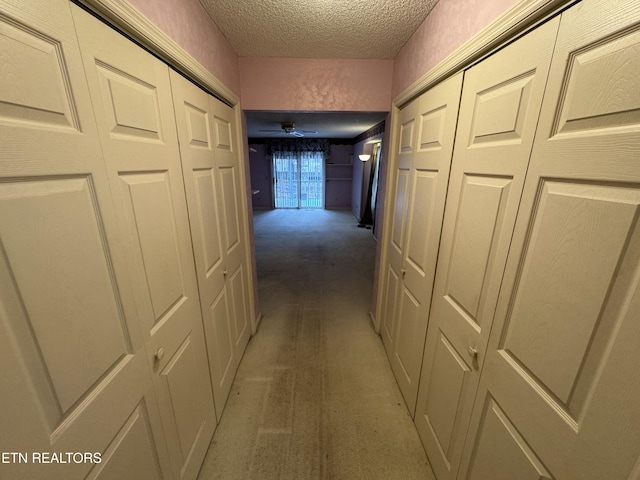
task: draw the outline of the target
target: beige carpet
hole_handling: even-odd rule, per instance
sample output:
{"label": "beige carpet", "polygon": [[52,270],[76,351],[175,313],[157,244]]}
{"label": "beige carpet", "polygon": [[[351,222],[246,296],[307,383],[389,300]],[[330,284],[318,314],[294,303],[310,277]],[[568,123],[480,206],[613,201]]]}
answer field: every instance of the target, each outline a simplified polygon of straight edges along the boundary
{"label": "beige carpet", "polygon": [[316,210],[276,210],[256,212],[254,219],[260,303],[263,319],[257,334],[250,342],[239,368],[223,415],[200,473],[199,480],[272,479],[303,480],[312,479],[361,480],[434,479],[419,439],[390,369],[380,337],[374,332],[369,315],[372,295],[375,243],[370,230],[357,228],[357,221],[349,212]]}

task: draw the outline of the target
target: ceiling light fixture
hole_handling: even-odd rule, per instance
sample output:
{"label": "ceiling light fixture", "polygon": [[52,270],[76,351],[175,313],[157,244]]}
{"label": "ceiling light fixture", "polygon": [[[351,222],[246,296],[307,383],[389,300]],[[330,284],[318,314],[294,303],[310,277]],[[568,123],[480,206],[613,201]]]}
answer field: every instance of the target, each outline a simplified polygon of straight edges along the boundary
{"label": "ceiling light fixture", "polygon": [[359,159],[363,162],[364,162],[368,161],[371,157],[371,155],[367,154],[359,154]]}

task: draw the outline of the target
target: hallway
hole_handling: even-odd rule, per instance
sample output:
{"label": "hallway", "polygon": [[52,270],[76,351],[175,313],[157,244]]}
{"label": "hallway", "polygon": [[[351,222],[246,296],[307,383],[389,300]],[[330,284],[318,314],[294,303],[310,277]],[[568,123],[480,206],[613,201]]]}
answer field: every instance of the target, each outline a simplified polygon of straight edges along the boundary
{"label": "hallway", "polygon": [[250,341],[238,371],[223,415],[199,475],[199,480],[281,479],[296,480],[319,479],[354,480],[433,479],[424,451],[390,369],[381,340],[373,330],[369,314],[371,302],[375,252],[375,243],[370,230],[357,228],[357,221],[349,212],[322,210],[273,210],[255,212],[254,221],[260,306],[263,319],[256,336]]}

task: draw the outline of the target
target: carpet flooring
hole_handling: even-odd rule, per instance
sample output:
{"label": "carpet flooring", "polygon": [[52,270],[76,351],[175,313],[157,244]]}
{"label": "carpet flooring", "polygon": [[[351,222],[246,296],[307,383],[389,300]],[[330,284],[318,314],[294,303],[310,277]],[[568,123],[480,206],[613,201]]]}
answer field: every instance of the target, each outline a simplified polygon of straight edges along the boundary
{"label": "carpet flooring", "polygon": [[370,230],[359,228],[351,212],[319,210],[273,210],[255,212],[254,221],[260,306],[263,317],[257,333],[249,343],[236,375],[225,409],[200,472],[198,480],[272,480],[361,480],[430,480],[434,478],[423,449],[389,366],[380,337],[374,332],[370,318],[375,251],[375,241]]}

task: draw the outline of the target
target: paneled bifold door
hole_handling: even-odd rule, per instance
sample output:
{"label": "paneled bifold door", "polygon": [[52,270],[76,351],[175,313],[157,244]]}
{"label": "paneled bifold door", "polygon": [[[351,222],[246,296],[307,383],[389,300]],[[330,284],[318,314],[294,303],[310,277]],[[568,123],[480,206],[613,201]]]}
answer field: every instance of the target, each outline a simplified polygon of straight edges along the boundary
{"label": "paneled bifold door", "polygon": [[[0,169],[0,362],[2,366],[0,404],[0,451],[28,453],[28,463],[2,464],[2,477],[14,480],[99,478],[104,479],[165,479],[174,477],[163,435],[165,426],[152,379],[149,334],[140,327],[148,322],[133,293],[134,273],[120,241],[118,211],[111,196],[109,176],[105,164],[68,1],[3,1],[0,15],[0,50],[2,54],[2,87],[0,91],[0,143],[2,150]],[[103,463],[39,463],[31,457],[33,452],[102,452]],[[189,380],[189,375],[168,375],[168,383]],[[163,363],[172,357],[169,351]]]}
{"label": "paneled bifold door", "polygon": [[387,293],[382,324],[382,338],[395,375],[409,410],[413,414],[415,406],[429,310],[449,174],[462,80],[460,73],[426,93],[401,110],[398,128],[398,159],[393,179],[394,185],[391,197],[396,199],[393,209],[391,241],[388,251],[388,264],[385,272]]}
{"label": "paneled bifold door", "polygon": [[[2,56],[0,99],[0,264],[0,390],[0,452],[26,452],[29,462],[2,463],[2,476],[14,480],[33,479],[196,479],[216,424],[176,130],[168,67],[67,0],[2,1],[0,8],[0,49]],[[101,462],[40,463],[33,460],[32,452],[101,453]],[[246,308],[245,298],[237,297],[235,309]]]}
{"label": "paneled bifold door", "polygon": [[497,298],[530,156],[559,22],[557,17],[466,72],[463,90],[432,305],[428,329],[415,419],[415,423],[438,480],[452,480],[456,477],[494,313]]}
{"label": "paneled bifold door", "polygon": [[459,478],[474,480],[523,478],[572,480],[637,479],[640,444],[640,381],[638,354],[640,346],[640,50],[640,5],[635,1],[606,2],[587,0],[563,14],[512,243],[466,444]]}
{"label": "paneled bifold door", "polygon": [[168,66],[74,5],[72,10],[111,189],[119,215],[119,226],[130,272],[132,276],[141,334],[145,344],[174,478],[195,478],[208,447],[216,422],[198,295],[173,109]]}
{"label": "paneled bifold door", "polygon": [[244,255],[245,237],[241,213],[241,175],[237,164],[238,148],[232,110],[172,70],[171,79],[189,213],[200,296],[200,302],[208,348],[210,370],[218,420],[221,414],[240,360],[250,335],[249,314],[246,307],[248,303],[247,269]]}

